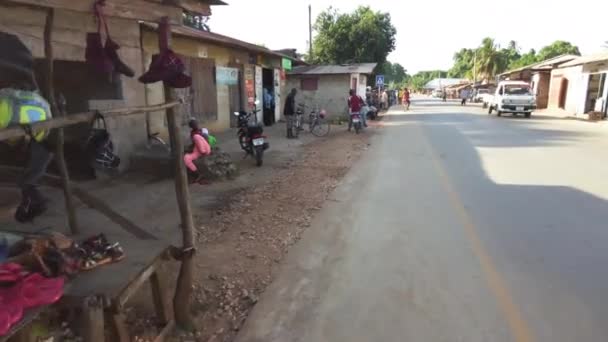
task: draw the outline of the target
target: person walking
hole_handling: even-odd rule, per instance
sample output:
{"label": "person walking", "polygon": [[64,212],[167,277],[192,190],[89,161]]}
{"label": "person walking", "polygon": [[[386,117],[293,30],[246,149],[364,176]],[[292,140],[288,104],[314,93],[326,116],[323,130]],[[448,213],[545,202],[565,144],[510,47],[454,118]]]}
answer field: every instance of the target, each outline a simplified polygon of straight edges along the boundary
{"label": "person walking", "polygon": [[295,121],[296,109],[295,98],[297,94],[297,89],[293,88],[286,98],[286,100],[283,113],[285,117],[287,130],[287,138],[292,139],[297,138],[297,135],[294,135],[293,128]]}
{"label": "person walking", "polygon": [[463,89],[460,91],[461,105],[461,106],[465,106],[466,104],[467,98],[468,100],[469,93],[468,89]]}
{"label": "person walking", "polygon": [[409,110],[410,106],[410,93],[408,89],[406,87],[403,92],[403,97],[402,101],[404,106],[406,106],[406,110]]}

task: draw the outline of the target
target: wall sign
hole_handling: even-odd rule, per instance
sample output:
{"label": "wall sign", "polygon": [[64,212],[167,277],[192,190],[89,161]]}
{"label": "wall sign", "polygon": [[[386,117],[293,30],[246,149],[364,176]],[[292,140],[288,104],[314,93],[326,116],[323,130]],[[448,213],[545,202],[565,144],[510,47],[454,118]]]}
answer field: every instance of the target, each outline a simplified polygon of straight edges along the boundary
{"label": "wall sign", "polygon": [[222,67],[218,66],[216,69],[216,76],[217,84],[222,85],[238,85],[238,69],[234,68],[226,67]]}
{"label": "wall sign", "polygon": [[282,58],[282,68],[287,71],[292,70],[292,60],[287,58]]}

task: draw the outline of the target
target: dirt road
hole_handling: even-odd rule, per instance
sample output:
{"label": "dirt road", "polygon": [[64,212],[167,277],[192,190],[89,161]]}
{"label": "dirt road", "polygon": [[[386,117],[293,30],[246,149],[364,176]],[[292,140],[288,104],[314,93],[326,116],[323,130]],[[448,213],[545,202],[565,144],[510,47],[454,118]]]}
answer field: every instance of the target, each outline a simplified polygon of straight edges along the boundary
{"label": "dirt road", "polygon": [[298,158],[272,174],[269,181],[232,194],[224,198],[211,217],[199,216],[195,218],[198,223],[197,239],[198,245],[195,296],[193,303],[193,310],[200,332],[194,335],[183,335],[175,340],[219,341],[231,341],[239,330],[259,296],[271,282],[277,267],[290,247],[299,240],[302,233],[310,224],[313,218],[321,208],[327,197],[361,154],[369,148],[368,141],[375,129],[371,128],[363,134],[346,133],[344,127],[338,127],[329,138],[316,140],[303,147]]}

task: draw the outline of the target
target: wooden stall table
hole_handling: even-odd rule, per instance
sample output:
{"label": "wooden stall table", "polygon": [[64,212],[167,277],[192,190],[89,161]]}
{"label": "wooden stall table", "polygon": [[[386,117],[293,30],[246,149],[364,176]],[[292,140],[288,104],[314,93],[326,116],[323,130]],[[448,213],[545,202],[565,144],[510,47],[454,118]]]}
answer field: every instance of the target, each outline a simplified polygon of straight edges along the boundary
{"label": "wooden stall table", "polygon": [[[70,282],[69,287],[62,299],[62,303],[72,307],[79,307],[82,311],[84,341],[89,342],[103,342],[105,338],[105,325],[109,323],[113,326],[117,335],[116,341],[125,342],[131,341],[125,322],[124,308],[127,302],[142,286],[146,281],[150,281],[157,317],[163,327],[156,341],[161,341],[174,327],[173,313],[165,277],[160,270],[162,264],[170,259],[169,251],[170,247],[167,243],[157,240],[138,240],[133,238],[119,241],[124,250],[126,257],[118,262],[102,266],[80,274]],[[111,322],[105,322],[105,317],[112,317]]]}

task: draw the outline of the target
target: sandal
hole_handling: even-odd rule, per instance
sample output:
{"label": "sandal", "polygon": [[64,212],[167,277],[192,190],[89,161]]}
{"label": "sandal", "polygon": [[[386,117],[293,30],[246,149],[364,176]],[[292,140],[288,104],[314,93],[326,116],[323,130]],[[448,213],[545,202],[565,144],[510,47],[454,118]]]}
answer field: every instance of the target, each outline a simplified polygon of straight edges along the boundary
{"label": "sandal", "polygon": [[81,269],[87,271],[106,264],[117,262],[125,258],[125,254],[122,248],[118,242],[112,244],[108,243],[105,235],[101,234],[85,241],[82,246],[82,250],[85,256],[82,264]]}

